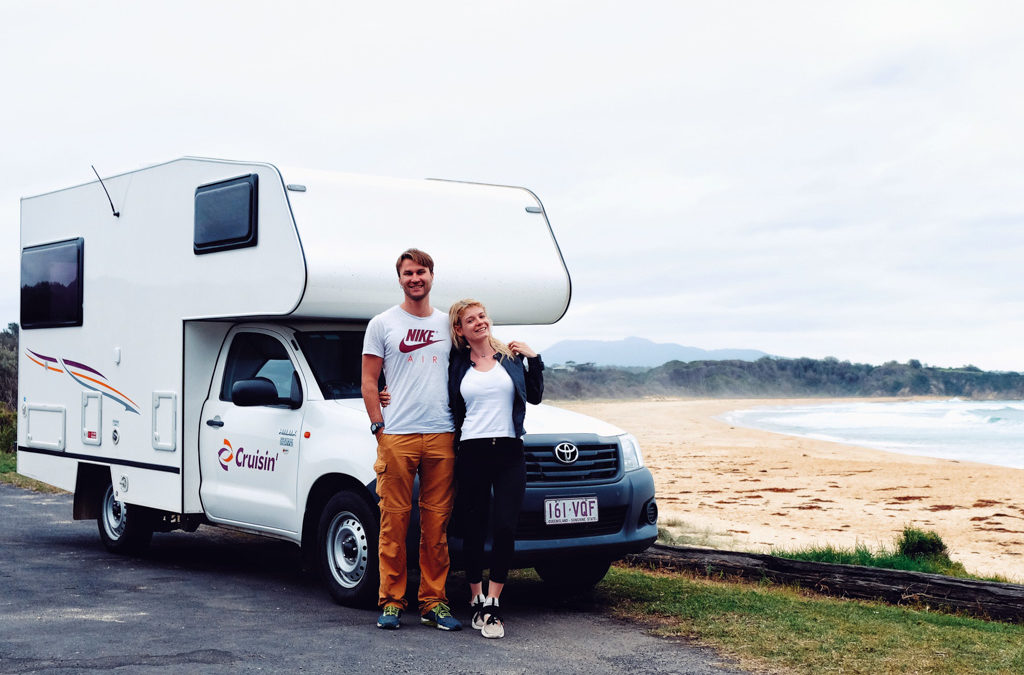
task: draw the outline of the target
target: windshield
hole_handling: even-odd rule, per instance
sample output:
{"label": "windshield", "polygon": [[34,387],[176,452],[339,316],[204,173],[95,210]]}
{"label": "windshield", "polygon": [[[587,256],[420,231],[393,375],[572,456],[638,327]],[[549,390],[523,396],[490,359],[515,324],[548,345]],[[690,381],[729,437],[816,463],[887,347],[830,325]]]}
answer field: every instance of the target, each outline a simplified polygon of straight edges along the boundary
{"label": "windshield", "polygon": [[337,331],[319,331],[297,332],[295,336],[325,399],[361,398],[361,358],[364,330]]}

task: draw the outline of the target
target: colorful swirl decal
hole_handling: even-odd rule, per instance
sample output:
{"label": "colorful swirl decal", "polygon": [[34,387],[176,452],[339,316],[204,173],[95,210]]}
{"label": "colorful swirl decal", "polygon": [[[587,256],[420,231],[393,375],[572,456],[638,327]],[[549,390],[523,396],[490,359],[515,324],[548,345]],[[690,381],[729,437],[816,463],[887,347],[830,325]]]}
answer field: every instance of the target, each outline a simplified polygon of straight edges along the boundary
{"label": "colorful swirl decal", "polygon": [[[66,373],[78,383],[89,390],[96,391],[122,405],[127,412],[139,414],[138,405],[124,394],[108,384],[106,378],[98,371],[84,364],[68,359],[55,358],[39,354],[31,350],[26,350],[28,359],[50,371]],[[59,368],[53,367],[59,364]]]}
{"label": "colorful swirl decal", "polygon": [[228,471],[229,466],[234,459],[234,455],[231,443],[228,439],[224,439],[223,442],[225,446],[220,449],[218,453],[218,459],[224,471]]}

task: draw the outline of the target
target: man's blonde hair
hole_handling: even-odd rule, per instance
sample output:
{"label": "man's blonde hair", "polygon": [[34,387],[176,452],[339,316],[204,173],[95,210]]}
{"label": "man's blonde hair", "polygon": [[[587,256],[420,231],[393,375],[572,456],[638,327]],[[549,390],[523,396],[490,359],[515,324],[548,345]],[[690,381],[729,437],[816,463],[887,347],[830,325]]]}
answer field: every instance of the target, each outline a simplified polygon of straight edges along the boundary
{"label": "man's blonde hair", "polygon": [[416,248],[411,248],[402,252],[396,262],[396,273],[401,274],[400,272],[403,261],[410,260],[417,264],[427,268],[432,275],[434,268],[434,262],[431,256],[424,251]]}
{"label": "man's blonde hair", "polygon": [[[479,306],[486,312],[486,307],[480,302],[474,299],[468,298],[454,302],[449,309],[449,316],[450,330],[452,342],[456,349],[462,350],[470,348],[465,337],[457,334],[455,329],[456,325],[461,327],[461,316],[464,311],[470,307]],[[512,358],[514,355],[508,345],[490,335],[488,339],[490,347],[504,357]]]}

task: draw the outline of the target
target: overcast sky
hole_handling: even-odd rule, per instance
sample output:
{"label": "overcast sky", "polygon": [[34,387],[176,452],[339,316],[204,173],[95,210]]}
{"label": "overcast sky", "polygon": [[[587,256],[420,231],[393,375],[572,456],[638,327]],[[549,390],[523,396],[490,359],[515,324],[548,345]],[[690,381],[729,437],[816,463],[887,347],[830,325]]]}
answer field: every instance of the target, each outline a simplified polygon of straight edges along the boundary
{"label": "overcast sky", "polygon": [[558,325],[499,330],[499,336],[524,338],[540,349],[566,338],[615,339],[633,335],[706,348],[752,348],[783,356],[830,357],[870,363],[916,358],[928,364],[1024,371],[1024,5],[1016,2],[499,2],[54,2],[0,1],[0,323],[17,320],[19,198],[92,180],[91,163],[107,176],[189,154],[409,178],[438,177],[527,186],[542,198],[573,279],[573,304]]}

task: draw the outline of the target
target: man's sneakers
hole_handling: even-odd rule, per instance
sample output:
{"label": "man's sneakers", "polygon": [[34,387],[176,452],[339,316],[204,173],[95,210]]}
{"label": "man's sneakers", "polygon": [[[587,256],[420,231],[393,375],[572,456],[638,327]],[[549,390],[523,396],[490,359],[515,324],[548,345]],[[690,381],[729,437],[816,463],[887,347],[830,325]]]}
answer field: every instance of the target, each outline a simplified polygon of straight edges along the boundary
{"label": "man's sneakers", "polygon": [[[451,613],[449,608],[445,603],[440,603],[421,617],[421,624],[449,631],[461,631],[462,625]],[[381,614],[377,621],[377,628],[393,630],[400,628],[400,619],[402,612],[400,605],[392,603],[384,606]]]}
{"label": "man's sneakers", "polygon": [[461,623],[452,615],[448,606],[443,603],[439,603],[432,609],[425,614],[421,616],[421,624],[448,631],[458,631],[462,629]]}
{"label": "man's sneakers", "polygon": [[484,625],[484,620],[482,612],[486,597],[480,592],[471,603],[472,618],[471,623],[472,628],[476,630],[481,630]]}
{"label": "man's sneakers", "polygon": [[401,606],[395,604],[386,604],[381,614],[377,621],[377,627],[379,628],[392,630],[400,628],[400,619],[402,612]]}

